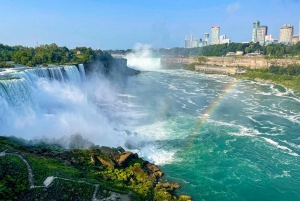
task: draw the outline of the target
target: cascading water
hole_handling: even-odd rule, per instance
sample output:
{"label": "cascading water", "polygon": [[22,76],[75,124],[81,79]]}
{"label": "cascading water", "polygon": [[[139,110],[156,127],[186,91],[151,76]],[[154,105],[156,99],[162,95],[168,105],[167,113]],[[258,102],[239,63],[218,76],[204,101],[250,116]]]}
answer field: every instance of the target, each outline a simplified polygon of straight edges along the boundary
{"label": "cascading water", "polygon": [[18,108],[28,106],[32,108],[34,107],[33,101],[28,83],[27,83],[26,79],[22,78],[16,78],[12,79],[0,80],[0,84],[1,84],[6,93],[1,92],[3,93],[1,94],[7,97],[3,97],[8,103],[16,108]]}
{"label": "cascading water", "polygon": [[39,68],[39,67],[28,69],[22,69],[4,76],[2,74],[2,80],[0,77],[0,95],[7,103],[15,108],[26,107],[34,108],[34,100],[32,99],[31,90],[34,84],[34,80],[37,78],[45,78],[48,80],[56,80],[60,82],[80,83],[85,77],[84,66],[81,64],[78,71],[77,66],[55,66],[44,68]]}
{"label": "cascading water", "polygon": [[84,81],[85,79],[86,74],[85,76],[85,70],[83,64],[79,64],[79,69],[81,80]]}

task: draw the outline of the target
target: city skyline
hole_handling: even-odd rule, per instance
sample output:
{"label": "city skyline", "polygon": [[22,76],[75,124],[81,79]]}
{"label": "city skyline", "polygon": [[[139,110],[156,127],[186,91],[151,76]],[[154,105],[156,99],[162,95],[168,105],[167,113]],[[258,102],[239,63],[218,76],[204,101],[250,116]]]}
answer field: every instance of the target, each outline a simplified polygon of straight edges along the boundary
{"label": "city skyline", "polygon": [[300,1],[290,0],[267,0],[262,4],[260,0],[243,1],[223,0],[199,1],[193,0],[187,1],[179,0],[175,2],[163,0],[143,1],[133,0],[129,2],[115,0],[107,1],[88,0],[84,2],[77,0],[73,0],[72,3],[57,0],[41,2],[32,0],[25,1],[17,0],[2,0],[0,7],[0,29],[5,31],[0,32],[0,43],[11,45],[21,45],[33,47],[37,44],[47,44],[54,43],[71,48],[78,46],[86,46],[98,49],[125,49],[132,48],[135,43],[149,44],[155,47],[183,47],[182,38],[187,35],[203,36],[204,33],[211,33],[210,29],[214,24],[221,27],[221,32],[234,42],[242,42],[251,41],[252,23],[258,19],[268,27],[268,33],[272,34],[274,38],[279,39],[279,28],[285,24],[293,24],[295,33],[299,28],[299,14]]}

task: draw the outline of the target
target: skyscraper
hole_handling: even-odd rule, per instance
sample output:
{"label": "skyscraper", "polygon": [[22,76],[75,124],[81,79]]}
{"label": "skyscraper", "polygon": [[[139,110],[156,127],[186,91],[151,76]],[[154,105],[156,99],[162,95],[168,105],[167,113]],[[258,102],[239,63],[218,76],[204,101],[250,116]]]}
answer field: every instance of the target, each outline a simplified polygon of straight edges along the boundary
{"label": "skyscraper", "polygon": [[220,32],[220,27],[218,26],[213,26],[212,29],[211,39],[211,43],[212,45],[217,44],[221,43],[219,42]]}
{"label": "skyscraper", "polygon": [[252,37],[252,42],[256,43],[257,41],[257,32],[259,25],[260,27],[260,23],[257,19],[253,24]]}
{"label": "skyscraper", "polygon": [[294,27],[290,24],[287,24],[283,25],[280,29],[280,37],[279,41],[282,43],[288,43],[292,42],[293,33]]}
{"label": "skyscraper", "polygon": [[209,33],[205,33],[205,40],[208,46],[209,38]]}
{"label": "skyscraper", "polygon": [[190,36],[186,35],[185,40],[185,48],[191,48],[192,46],[193,36],[192,35]]}
{"label": "skyscraper", "polygon": [[264,45],[265,41],[265,38],[268,33],[268,27],[263,25],[261,27],[260,22],[261,21],[256,20],[253,24],[252,37],[252,42],[257,43],[255,42],[263,43]]}

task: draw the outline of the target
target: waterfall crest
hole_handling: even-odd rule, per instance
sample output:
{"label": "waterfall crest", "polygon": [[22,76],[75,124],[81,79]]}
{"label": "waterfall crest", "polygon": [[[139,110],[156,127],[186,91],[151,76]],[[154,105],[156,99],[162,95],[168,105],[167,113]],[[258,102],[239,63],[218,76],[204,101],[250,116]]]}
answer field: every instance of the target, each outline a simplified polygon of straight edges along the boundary
{"label": "waterfall crest", "polygon": [[12,72],[6,75],[2,75],[0,78],[0,98],[4,99],[7,103],[15,108],[25,107],[29,107],[34,108],[34,101],[32,98],[32,93],[31,91],[34,84],[34,80],[38,78],[44,78],[50,81],[68,82],[72,83],[77,84],[81,83],[85,78],[85,72],[83,64],[80,64],[78,68],[74,65],[70,66],[58,66],[42,67],[38,67],[27,69],[17,69],[16,72]]}

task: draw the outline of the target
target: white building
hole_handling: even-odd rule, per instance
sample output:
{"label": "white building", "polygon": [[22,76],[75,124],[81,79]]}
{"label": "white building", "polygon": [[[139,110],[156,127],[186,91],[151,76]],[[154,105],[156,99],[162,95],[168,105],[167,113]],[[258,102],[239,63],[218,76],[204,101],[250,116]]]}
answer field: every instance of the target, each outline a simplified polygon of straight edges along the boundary
{"label": "white building", "polygon": [[216,44],[220,44],[219,38],[220,36],[220,27],[218,26],[213,26],[211,32],[212,32],[211,37],[211,43],[212,45]]}
{"label": "white building", "polygon": [[280,29],[280,37],[279,42],[282,43],[290,43],[292,42],[294,27],[290,24],[287,24],[283,25]]}
{"label": "white building", "polygon": [[226,35],[221,35],[219,40],[220,42],[220,44],[225,44],[225,43],[229,44],[231,41],[231,40],[226,38]]}

